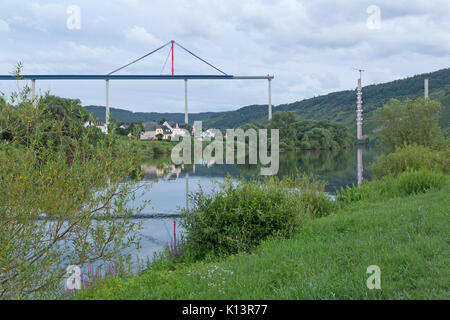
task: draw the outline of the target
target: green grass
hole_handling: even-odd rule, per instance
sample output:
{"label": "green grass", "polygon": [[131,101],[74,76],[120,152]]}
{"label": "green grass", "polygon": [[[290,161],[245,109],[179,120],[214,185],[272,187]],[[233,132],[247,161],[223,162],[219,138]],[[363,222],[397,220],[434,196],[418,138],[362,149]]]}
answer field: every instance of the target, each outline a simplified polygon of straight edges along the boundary
{"label": "green grass", "polygon": [[125,136],[121,136],[117,135],[118,142],[122,144],[127,146],[131,145],[132,151],[138,154],[139,156],[144,158],[157,155],[166,155],[171,153],[172,149],[177,143],[170,141],[150,141],[132,140]]}
{"label": "green grass", "polygon": [[[450,178],[447,177],[446,184],[440,191],[432,190],[427,193],[380,201],[359,201],[345,207],[332,216],[309,221],[293,238],[287,240],[273,239],[265,241],[251,252],[230,256],[219,261],[184,264],[175,264],[163,259],[151,269],[131,278],[107,278],[92,289],[78,294],[78,299],[450,299],[450,209]],[[368,265],[378,265],[381,270],[381,290],[369,290],[366,286]]]}

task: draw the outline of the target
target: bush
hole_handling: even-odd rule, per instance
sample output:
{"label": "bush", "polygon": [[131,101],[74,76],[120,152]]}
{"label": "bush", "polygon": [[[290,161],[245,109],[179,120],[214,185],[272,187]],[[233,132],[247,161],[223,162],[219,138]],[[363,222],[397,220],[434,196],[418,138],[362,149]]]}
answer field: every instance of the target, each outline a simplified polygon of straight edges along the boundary
{"label": "bush", "polygon": [[336,190],[336,200],[340,203],[350,203],[362,200],[374,199],[378,199],[383,196],[389,193],[389,187],[388,183],[384,180],[376,180],[372,181],[367,181],[359,186],[354,185],[345,187],[345,188],[341,187],[340,190]]}
{"label": "bush", "polygon": [[408,195],[412,194],[423,193],[435,188],[440,189],[444,185],[445,181],[444,177],[441,173],[426,171],[428,170],[421,170],[417,171],[409,170],[399,176],[395,181],[394,185],[397,190],[397,193],[401,195]]}
{"label": "bush", "polygon": [[153,154],[163,154],[164,152],[163,148],[159,145],[155,143],[152,146],[152,150]]}
{"label": "bush", "polygon": [[353,185],[342,188],[336,192],[337,196],[336,198],[338,202],[346,204],[363,200],[376,200],[382,198],[389,198],[427,192],[429,190],[434,188],[441,189],[445,182],[445,178],[442,173],[425,170],[417,170],[409,169],[396,176],[392,175],[386,176],[379,180],[376,180],[364,183],[358,187]]}
{"label": "bush", "polygon": [[387,155],[382,155],[377,162],[373,163],[371,167],[374,177],[378,179],[390,175],[397,175],[408,170],[424,170],[449,172],[450,168],[450,150],[440,151],[431,150],[427,147],[416,145],[409,145],[397,149],[396,151]]}
{"label": "bush", "polygon": [[324,192],[324,183],[313,180],[307,177],[298,175],[295,177],[291,177],[280,180],[276,178],[268,178],[263,182],[254,180],[250,181],[243,179],[236,182],[229,177],[222,183],[218,183],[219,189],[207,194],[201,190],[191,195],[192,209],[183,213],[181,217],[181,225],[185,228],[184,249],[194,255],[195,259],[202,259],[208,254],[223,255],[246,251],[257,245],[263,240],[271,236],[290,237],[298,228],[304,220],[329,215],[334,209],[334,204]]}
{"label": "bush", "polygon": [[374,115],[376,120],[383,129],[381,135],[382,145],[386,150],[391,151],[406,144],[415,144],[432,147],[441,139],[442,135],[438,122],[439,115],[442,108],[440,102],[427,99],[420,98],[415,100],[406,99],[405,101],[401,101],[393,99],[385,106],[376,110]]}

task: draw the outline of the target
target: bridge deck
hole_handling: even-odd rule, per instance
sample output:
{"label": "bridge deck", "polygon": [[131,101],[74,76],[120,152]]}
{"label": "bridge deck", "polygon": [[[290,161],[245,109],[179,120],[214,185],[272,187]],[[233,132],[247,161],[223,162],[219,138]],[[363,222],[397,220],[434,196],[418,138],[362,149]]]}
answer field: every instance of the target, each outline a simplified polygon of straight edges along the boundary
{"label": "bridge deck", "polygon": [[107,79],[112,80],[174,80],[195,79],[199,80],[230,79],[242,80],[249,79],[255,80],[256,79],[273,79],[273,76],[244,76],[222,75],[21,75],[19,79],[11,75],[0,75],[0,80],[32,80],[30,79],[38,80],[103,80]]}

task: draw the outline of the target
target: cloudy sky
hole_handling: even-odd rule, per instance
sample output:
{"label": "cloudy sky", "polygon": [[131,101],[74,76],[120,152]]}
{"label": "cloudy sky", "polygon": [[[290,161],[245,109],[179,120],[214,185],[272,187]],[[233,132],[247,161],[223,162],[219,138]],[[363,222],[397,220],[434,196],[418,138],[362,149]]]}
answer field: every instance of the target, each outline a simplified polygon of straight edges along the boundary
{"label": "cloudy sky", "polygon": [[[9,74],[19,60],[24,63],[24,74],[105,74],[147,53],[173,39],[227,73],[235,75],[260,75],[273,74],[273,104],[278,104],[291,102],[335,91],[355,88],[358,74],[352,67],[366,68],[363,80],[364,84],[380,83],[450,67],[450,0],[368,0],[150,0],[120,0],[20,1],[0,0],[0,74]],[[184,112],[184,81],[111,81],[111,106],[135,111]],[[246,105],[267,103],[267,81],[189,81],[190,112],[231,110]],[[84,105],[92,104],[105,105],[104,81],[37,81],[37,87],[43,92],[50,90],[52,94],[81,99]],[[165,49],[120,72],[122,74],[169,74],[170,62],[162,69],[170,48]],[[217,74],[217,72],[176,48],[175,53],[175,74]],[[12,81],[0,81],[0,91],[9,93],[21,85]],[[71,10],[75,4],[80,10],[79,21],[75,10]]]}

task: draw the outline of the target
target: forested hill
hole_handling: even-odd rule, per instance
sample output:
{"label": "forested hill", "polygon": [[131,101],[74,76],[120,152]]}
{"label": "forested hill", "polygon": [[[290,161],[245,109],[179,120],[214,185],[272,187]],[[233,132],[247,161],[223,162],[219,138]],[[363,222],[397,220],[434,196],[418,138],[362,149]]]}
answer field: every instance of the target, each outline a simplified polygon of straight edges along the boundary
{"label": "forested hill", "polygon": [[[179,123],[184,123],[184,113],[169,113],[147,112],[134,112],[122,109],[114,108],[110,108],[111,115],[116,121],[121,122],[125,122],[129,123],[136,122],[159,121],[163,118],[169,121],[175,121]],[[100,119],[105,122],[105,106],[98,106],[90,105],[84,107],[87,111],[94,114],[96,118]],[[206,112],[202,113],[189,113],[189,121],[204,120],[213,117],[215,113],[211,112]]]}
{"label": "forested hill", "polygon": [[[382,106],[392,98],[401,99],[422,97],[424,93],[424,78],[430,78],[429,89],[431,98],[441,101],[444,107],[441,119],[441,125],[448,131],[450,124],[450,68],[411,77],[382,84],[363,86],[363,115],[365,123],[364,128],[365,134],[370,134],[375,127],[371,120],[373,111]],[[316,120],[325,119],[344,124],[354,133],[356,129],[355,119],[356,115],[356,90],[346,90],[287,104],[278,105],[273,108],[273,112],[282,111],[295,111],[303,119],[312,119]],[[254,105],[244,107],[234,111],[199,113],[193,113],[189,115],[189,121],[204,120],[204,127],[213,127],[222,129],[237,127],[252,121],[265,122],[267,117],[267,105]],[[135,113],[124,110],[111,108],[111,114],[118,121],[131,122],[140,121],[159,120],[164,118],[182,123],[184,119],[184,113]],[[105,107],[87,106],[87,110],[94,113],[99,118],[104,119]]]}

